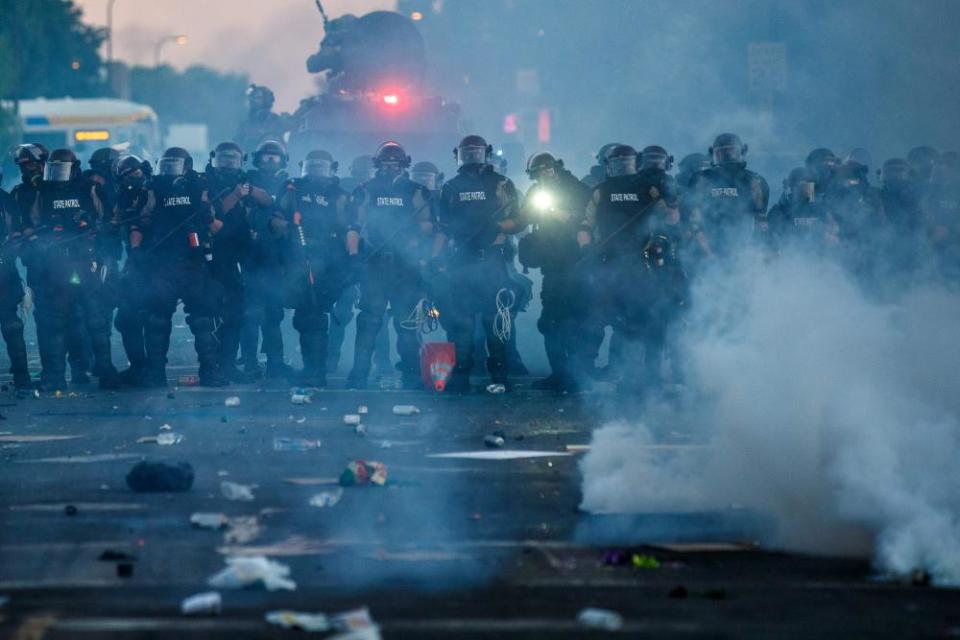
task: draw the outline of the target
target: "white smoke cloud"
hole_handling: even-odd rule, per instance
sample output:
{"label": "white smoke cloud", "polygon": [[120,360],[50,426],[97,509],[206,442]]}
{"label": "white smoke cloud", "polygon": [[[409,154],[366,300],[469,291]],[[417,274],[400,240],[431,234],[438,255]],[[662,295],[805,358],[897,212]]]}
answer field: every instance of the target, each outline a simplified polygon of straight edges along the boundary
{"label": "white smoke cloud", "polygon": [[[725,508],[733,503],[774,515],[779,523],[773,538],[761,542],[776,548],[828,554],[874,554],[879,571],[902,574],[922,567],[940,584],[960,584],[960,470],[960,398],[954,369],[960,360],[960,294],[934,285],[915,288],[891,301],[868,296],[839,266],[795,253],[771,261],[749,253],[704,275],[693,290],[693,312],[679,339],[697,400],[684,408],[647,410],[640,421],[611,423],[594,433],[593,448],[583,461],[583,509],[593,512],[636,512]],[[679,454],[649,448],[657,433],[687,427],[710,446]]]}

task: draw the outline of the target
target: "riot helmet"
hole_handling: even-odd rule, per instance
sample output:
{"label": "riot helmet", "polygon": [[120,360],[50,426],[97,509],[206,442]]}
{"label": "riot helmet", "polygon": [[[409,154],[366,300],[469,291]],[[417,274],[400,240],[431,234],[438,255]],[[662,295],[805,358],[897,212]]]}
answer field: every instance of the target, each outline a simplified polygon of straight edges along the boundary
{"label": "riot helmet", "polygon": [[266,86],[251,84],[246,91],[250,111],[255,112],[269,112],[272,108],[275,101],[274,93]]}
{"label": "riot helmet", "polygon": [[253,155],[253,165],[259,170],[274,174],[287,167],[288,160],[288,155],[285,147],[283,143],[273,140],[266,140],[258,146]]}
{"label": "riot helmet", "polygon": [[135,189],[143,186],[150,172],[150,167],[149,163],[134,155],[127,155],[118,159],[114,164],[113,173],[115,180],[120,184],[126,187]]}
{"label": "riot helmet", "polygon": [[96,173],[105,177],[109,177],[113,175],[113,170],[114,164],[120,159],[120,153],[115,149],[111,147],[104,147],[94,151],[88,162],[91,169]]}
{"label": "riot helmet", "polygon": [[939,157],[938,151],[932,147],[924,145],[916,147],[910,150],[906,159],[913,172],[915,177],[921,182],[926,182],[930,181],[933,175],[934,169]]}
{"label": "riot helmet", "polygon": [[550,181],[556,178],[558,173],[558,169],[562,167],[562,163],[555,158],[552,154],[545,152],[539,152],[531,155],[527,162],[526,171],[527,175],[531,180],[538,181]]}
{"label": "riot helmet", "polygon": [[164,152],[157,165],[157,173],[161,176],[179,177],[184,175],[193,169],[193,161],[191,155],[185,149],[178,147],[171,147]]}
{"label": "riot helmet", "polygon": [[793,201],[813,201],[816,196],[816,185],[812,172],[805,167],[799,167],[790,171],[784,183],[784,187],[785,195]]}
{"label": "riot helmet", "polygon": [[460,166],[474,165],[479,164],[485,164],[493,150],[491,145],[487,144],[486,140],[482,137],[478,135],[468,135],[461,140],[454,152],[455,158]]}
{"label": "riot helmet", "polygon": [[405,150],[399,143],[392,141],[388,141],[380,145],[375,154],[373,159],[374,165],[378,172],[385,173],[391,175],[398,175],[405,169],[410,166],[411,158],[407,155]]}
{"label": "riot helmet", "polygon": [[913,175],[910,164],[907,160],[900,158],[893,158],[885,161],[880,172],[881,181],[885,189],[897,191],[909,185]]}
{"label": "riot helmet", "polygon": [[618,145],[609,151],[606,158],[607,174],[611,177],[616,177],[635,174],[637,170],[636,164],[637,156],[636,150],[631,145]]}
{"label": "riot helmet", "polygon": [[211,154],[211,165],[215,170],[226,171],[239,172],[242,168],[243,163],[246,159],[244,154],[238,145],[232,142],[224,142],[219,144]]}
{"label": "riot helmet", "polygon": [[354,158],[350,165],[350,177],[361,183],[368,181],[374,176],[376,168],[375,168],[373,156],[367,154],[363,154]]}
{"label": "riot helmet", "polygon": [[430,191],[437,191],[442,181],[442,175],[436,165],[431,162],[426,161],[422,161],[413,165],[410,172],[410,177],[412,181],[424,187]]}
{"label": "riot helmet", "polygon": [[651,145],[644,148],[641,154],[641,169],[658,169],[666,172],[672,168],[674,159],[663,147],[656,145]]}
{"label": "riot helmet", "polygon": [[678,166],[677,182],[683,187],[687,187],[690,183],[695,175],[711,167],[711,158],[705,154],[699,153],[692,153],[684,157],[680,162]]}
{"label": "riot helmet", "polygon": [[337,164],[330,153],[324,150],[314,150],[309,152],[304,160],[300,163],[301,173],[301,177],[306,178],[324,179],[332,177],[336,172],[337,168]]}
{"label": "riot helmet", "polygon": [[809,153],[805,160],[805,166],[813,175],[815,180],[821,185],[829,182],[834,175],[839,164],[839,160],[832,150],[825,148],[816,148]]}
{"label": "riot helmet", "polygon": [[716,137],[708,152],[712,160],[713,165],[718,166],[736,165],[743,164],[748,147],[741,140],[738,135],[731,133],[722,133]]}
{"label": "riot helmet", "polygon": [[43,174],[43,166],[49,155],[49,151],[41,144],[37,143],[19,144],[15,149],[13,153],[13,160],[20,170],[23,182],[29,182]]}
{"label": "riot helmet", "polygon": [[44,182],[59,183],[66,183],[80,175],[80,163],[73,151],[63,148],[54,150],[44,164],[43,175]]}

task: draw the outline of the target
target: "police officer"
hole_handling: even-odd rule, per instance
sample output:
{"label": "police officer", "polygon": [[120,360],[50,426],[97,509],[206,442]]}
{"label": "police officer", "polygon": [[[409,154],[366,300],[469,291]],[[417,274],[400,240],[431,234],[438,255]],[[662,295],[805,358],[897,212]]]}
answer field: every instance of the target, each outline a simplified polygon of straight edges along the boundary
{"label": "police officer", "polygon": [[115,388],[120,383],[111,360],[109,311],[101,305],[95,292],[101,285],[95,247],[95,232],[104,215],[102,205],[92,184],[81,177],[80,164],[73,152],[67,149],[58,149],[51,153],[44,166],[44,175],[31,211],[30,225],[25,234],[31,237],[29,282],[36,296],[36,317],[42,366],[41,385],[47,389],[60,389],[65,387],[66,326],[75,305],[81,305],[95,360],[94,374],[99,376],[101,388]]}
{"label": "police officer", "polygon": [[444,176],[433,162],[426,161],[421,161],[414,164],[410,171],[410,179],[414,182],[422,186],[429,191],[432,196],[438,197],[444,180]]}
{"label": "police officer", "polygon": [[772,248],[779,251],[787,245],[803,243],[819,248],[837,241],[837,229],[823,196],[817,193],[814,175],[805,167],[799,167],[792,170],[783,182],[783,192],[780,199],[770,210],[768,215],[769,235]]}
{"label": "police officer", "polygon": [[19,219],[19,211],[15,198],[0,188],[0,329],[5,343],[10,364],[10,372],[13,376],[13,384],[16,389],[26,389],[32,387],[32,381],[29,374],[23,322],[17,311],[25,293],[16,264],[20,235],[18,229],[14,226]]}
{"label": "police officer", "polygon": [[253,206],[250,211],[251,249],[244,262],[246,291],[246,315],[241,337],[241,347],[245,373],[258,378],[261,374],[258,358],[258,350],[261,332],[263,337],[263,351],[267,357],[266,375],[270,379],[288,378],[294,372],[285,364],[281,327],[284,315],[282,288],[276,285],[283,280],[283,244],[276,227],[276,197],[289,179],[286,169],[288,158],[285,146],[278,141],[264,141],[252,156],[255,169],[247,173],[247,179],[252,186],[263,190],[271,199],[269,206]]}
{"label": "police officer", "polygon": [[922,145],[912,148],[908,153],[906,160],[910,167],[912,174],[912,182],[916,193],[922,198],[925,197],[928,189],[933,183],[935,178],[935,170],[939,157],[939,152],[931,146]]}
{"label": "police officer", "polygon": [[425,265],[433,254],[436,221],[428,190],[410,179],[406,170],[410,165],[410,158],[399,143],[390,141],[381,145],[374,157],[377,175],[357,190],[353,196],[358,225],[362,228],[365,246],[363,254],[364,268],[360,284],[360,295],[354,363],[347,382],[348,388],[362,389],[366,387],[377,334],[383,325],[384,312],[389,304],[397,337],[397,346],[402,386],[409,389],[420,388],[419,346],[416,329],[402,328],[425,296],[425,284],[422,276]]}
{"label": "police officer", "polygon": [[926,219],[927,232],[941,271],[945,275],[955,281],[960,273],[960,165],[956,152],[946,152],[940,155],[935,171],[934,179],[925,202],[924,212]]}
{"label": "police officer", "polygon": [[606,161],[607,156],[612,149],[620,145],[620,143],[607,143],[600,148],[595,156],[595,163],[590,169],[587,175],[583,176],[581,180],[586,186],[592,189],[597,186],[608,177]]}
{"label": "police officer", "polygon": [[127,265],[144,274],[148,282],[144,335],[146,359],[142,379],[146,387],[165,387],[167,383],[165,370],[172,326],[172,318],[179,300],[183,301],[187,324],[191,330],[199,363],[199,383],[203,386],[218,387],[228,384],[220,371],[221,354],[215,333],[220,294],[218,284],[213,278],[211,236],[223,228],[224,222],[215,219],[209,199],[205,177],[194,170],[192,156],[183,148],[173,147],[166,150],[157,165],[157,174],[152,181],[147,204],[142,210],[142,219],[130,231]]}
{"label": "police officer", "polygon": [[268,140],[282,141],[286,133],[291,127],[291,116],[285,113],[280,115],[272,111],[275,100],[274,93],[266,86],[251,84],[246,93],[248,100],[248,114],[246,118],[241,124],[235,137],[234,141],[244,153],[253,151],[263,142]]}
{"label": "police officer", "polygon": [[534,153],[527,162],[526,173],[535,184],[525,195],[520,210],[521,225],[531,224],[534,229],[521,239],[519,247],[520,262],[527,268],[539,268],[543,276],[541,292],[542,310],[537,326],[544,338],[545,350],[551,370],[549,377],[533,382],[534,389],[566,392],[578,391],[577,369],[582,363],[577,361],[585,341],[583,333],[587,328],[586,320],[588,309],[584,297],[586,292],[575,268],[580,255],[576,237],[591,190],[564,169],[562,162],[547,152]]}
{"label": "police officer", "polygon": [[924,218],[923,214],[921,189],[926,189],[927,185],[916,175],[908,161],[901,158],[892,158],[883,163],[881,171],[880,199],[882,203],[885,225],[883,229],[882,238],[876,249],[888,258],[886,265],[895,273],[908,273],[918,266],[921,257],[927,248],[923,243]]}
{"label": "police officer", "polygon": [[494,384],[507,386],[506,342],[508,338],[504,320],[510,318],[511,304],[505,259],[509,252],[507,245],[508,235],[520,232],[523,224],[518,220],[518,196],[512,181],[494,171],[488,160],[492,149],[480,135],[468,135],[460,141],[455,153],[459,166],[457,175],[443,185],[438,206],[438,215],[442,231],[452,244],[449,269],[450,296],[446,303],[449,312],[444,315],[447,334],[455,345],[456,365],[446,389],[455,392],[467,392],[470,388],[469,376],[473,366],[473,338],[475,317],[479,314],[487,340],[487,369]]}
{"label": "police officer", "polygon": [[832,186],[832,182],[836,172],[840,164],[840,160],[833,151],[827,148],[816,148],[809,153],[805,160],[805,166],[812,175],[818,192],[822,194],[828,193]]}
{"label": "police officer", "polygon": [[594,304],[593,335],[600,336],[605,325],[611,325],[620,342],[617,346],[623,353],[618,353],[611,342],[611,364],[617,366],[633,361],[627,356],[634,346],[644,346],[645,377],[624,374],[623,383],[629,385],[658,383],[662,344],[656,342],[659,317],[652,317],[645,311],[651,300],[651,282],[645,278],[644,251],[654,233],[666,233],[666,227],[679,223],[676,187],[667,172],[669,157],[665,152],[655,159],[652,147],[647,166],[637,171],[637,152],[629,145],[619,145],[608,154],[607,166],[610,177],[595,189],[587,206],[584,221],[578,234],[578,241],[583,248],[592,245],[590,260],[593,271],[595,300]]}
{"label": "police officer", "polygon": [[678,171],[675,179],[678,188],[682,194],[688,190],[695,176],[711,167],[711,161],[708,155],[700,153],[691,153],[682,158],[678,165]]}
{"label": "police officer", "polygon": [[727,254],[738,244],[743,242],[764,226],[769,198],[769,186],[764,178],[746,168],[747,145],[743,144],[737,134],[725,133],[717,136],[709,150],[712,161],[711,167],[695,176],[690,188],[690,220],[694,239],[699,250],[699,256],[722,256]]}
{"label": "police officer", "polygon": [[120,372],[121,384],[140,387],[147,357],[145,342],[145,326],[147,310],[149,282],[142,263],[136,260],[134,248],[130,244],[130,239],[136,234],[141,234],[140,225],[146,207],[153,203],[148,181],[151,172],[149,164],[135,156],[129,155],[117,160],[113,167],[116,190],[112,226],[120,231],[120,235],[126,239],[127,260],[119,277],[117,300],[117,313],[114,324],[120,335],[129,364],[128,368]]}
{"label": "police officer", "polygon": [[295,308],[293,326],[298,331],[303,367],[299,382],[307,386],[322,388],[326,386],[329,314],[333,305],[346,285],[351,260],[356,261],[359,248],[359,234],[349,219],[348,194],[341,188],[339,179],[335,175],[337,164],[331,154],[324,150],[312,150],[302,162],[300,177],[287,182],[278,200],[281,217],[273,226],[285,240],[288,306]]}
{"label": "police officer", "polygon": [[13,153],[13,158],[21,173],[21,182],[14,186],[11,194],[17,206],[17,216],[13,221],[14,229],[22,229],[30,226],[30,212],[36,199],[37,194],[43,175],[44,165],[49,155],[48,150],[42,145],[38,143],[30,143],[17,146]]}
{"label": "police officer", "polygon": [[221,324],[218,331],[221,347],[220,373],[232,382],[247,383],[256,379],[254,372],[242,371],[235,366],[241,331],[246,315],[245,280],[243,267],[252,245],[251,211],[259,207],[270,207],[273,199],[263,189],[251,185],[243,169],[245,155],[235,143],[225,142],[216,146],[206,171],[210,200],[217,218],[223,225],[213,238],[213,251],[212,272],[222,291],[220,316]]}

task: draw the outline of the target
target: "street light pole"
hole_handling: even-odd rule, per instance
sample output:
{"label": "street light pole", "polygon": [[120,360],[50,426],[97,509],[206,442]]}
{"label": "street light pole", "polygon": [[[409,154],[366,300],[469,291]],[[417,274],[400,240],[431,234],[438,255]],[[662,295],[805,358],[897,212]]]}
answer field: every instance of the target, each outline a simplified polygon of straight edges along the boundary
{"label": "street light pole", "polygon": [[116,0],[107,0],[107,71],[108,85],[112,93],[113,87],[113,11]]}
{"label": "street light pole", "polygon": [[170,42],[174,42],[181,46],[188,44],[188,36],[181,34],[177,35],[172,35],[166,36],[157,41],[154,48],[154,66],[158,68],[160,61],[160,54],[164,45]]}

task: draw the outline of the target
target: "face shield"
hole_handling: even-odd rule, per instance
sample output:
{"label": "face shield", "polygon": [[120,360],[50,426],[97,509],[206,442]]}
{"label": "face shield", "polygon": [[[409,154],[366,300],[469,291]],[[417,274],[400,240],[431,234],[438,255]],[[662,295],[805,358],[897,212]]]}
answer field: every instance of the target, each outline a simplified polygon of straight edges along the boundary
{"label": "face shield", "polygon": [[44,166],[43,179],[46,182],[64,183],[69,182],[73,171],[73,162],[51,161],[47,161]]}
{"label": "face shield", "polygon": [[483,146],[466,146],[458,148],[458,162],[460,166],[475,164],[486,164],[487,149]]}
{"label": "face shield", "polygon": [[656,169],[666,171],[668,157],[666,154],[658,152],[645,152],[642,156],[642,169]]}
{"label": "face shield", "polygon": [[36,161],[29,160],[25,161],[17,162],[23,182],[29,182],[38,176],[42,175],[43,171],[43,163]]}
{"label": "face shield", "polygon": [[306,177],[322,179],[331,177],[332,173],[332,163],[324,159],[308,159],[303,161],[301,168],[301,177],[308,178]]}
{"label": "face shield", "polygon": [[146,177],[143,171],[139,169],[129,171],[119,177],[119,181],[123,186],[136,189],[142,187],[146,181]]}
{"label": "face shield", "polygon": [[229,149],[215,152],[212,164],[215,169],[233,171],[238,171],[242,168],[243,158],[243,154],[235,150]]}
{"label": "face shield", "polygon": [[557,174],[555,167],[551,166],[547,166],[534,170],[533,173],[532,178],[535,182],[543,184],[549,184],[556,180]]}
{"label": "face shield", "polygon": [[433,172],[411,172],[410,179],[430,191],[436,191],[437,174]]}
{"label": "face shield", "polygon": [[164,157],[159,160],[157,167],[158,175],[162,176],[177,177],[183,176],[186,172],[186,162],[184,158],[176,157]]}
{"label": "face shield", "polygon": [[279,154],[265,153],[259,156],[258,165],[259,170],[270,173],[275,173],[280,170],[282,159]]}
{"label": "face shield", "polygon": [[618,156],[607,158],[607,176],[614,177],[636,174],[636,161],[637,159],[635,155],[627,155],[623,156]]}
{"label": "face shield", "polygon": [[728,164],[737,164],[742,162],[742,148],[738,145],[724,145],[713,148],[713,160],[714,164],[720,166]]}

